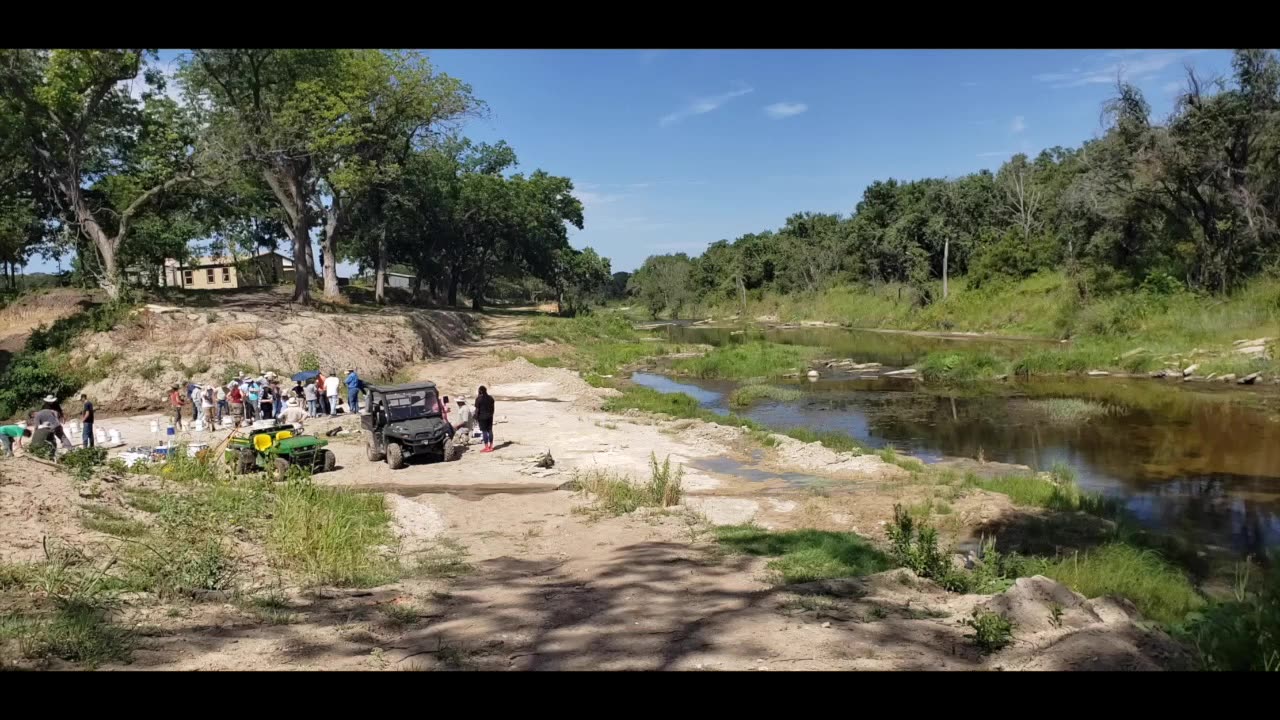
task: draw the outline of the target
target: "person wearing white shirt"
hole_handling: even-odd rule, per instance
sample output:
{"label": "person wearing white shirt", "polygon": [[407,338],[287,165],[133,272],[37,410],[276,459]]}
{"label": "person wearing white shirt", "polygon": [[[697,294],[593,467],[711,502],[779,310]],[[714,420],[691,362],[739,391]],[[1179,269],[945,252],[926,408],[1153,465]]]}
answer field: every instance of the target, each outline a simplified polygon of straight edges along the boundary
{"label": "person wearing white shirt", "polygon": [[325,393],[329,402],[330,417],[336,416],[338,403],[339,389],[341,382],[335,370],[326,379]]}

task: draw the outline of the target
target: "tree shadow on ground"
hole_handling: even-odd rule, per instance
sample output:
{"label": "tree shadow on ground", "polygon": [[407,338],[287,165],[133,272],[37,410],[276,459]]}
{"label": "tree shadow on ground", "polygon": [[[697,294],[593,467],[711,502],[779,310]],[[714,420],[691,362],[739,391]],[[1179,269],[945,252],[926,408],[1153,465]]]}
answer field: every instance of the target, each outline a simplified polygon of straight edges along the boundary
{"label": "tree shadow on ground", "polygon": [[728,555],[678,542],[649,541],[618,547],[602,562],[586,571],[555,558],[525,559],[505,556],[486,561],[442,591],[418,597],[417,619],[401,626],[389,621],[382,610],[407,593],[395,585],[370,591],[322,591],[290,610],[297,622],[272,625],[251,619],[194,624],[171,634],[153,633],[144,641],[149,650],[138,664],[163,668],[175,656],[200,665],[220,666],[216,656],[247,640],[268,641],[264,668],[292,664],[317,668],[365,666],[406,669],[649,670],[694,669],[709,661],[716,669],[747,669],[759,666],[845,668],[883,652],[898,670],[975,666],[981,659],[965,645],[958,629],[941,624],[893,617],[874,622],[854,621],[832,631],[815,616],[809,623],[780,615],[778,595],[786,588],[762,587],[751,579],[758,561],[745,555]]}

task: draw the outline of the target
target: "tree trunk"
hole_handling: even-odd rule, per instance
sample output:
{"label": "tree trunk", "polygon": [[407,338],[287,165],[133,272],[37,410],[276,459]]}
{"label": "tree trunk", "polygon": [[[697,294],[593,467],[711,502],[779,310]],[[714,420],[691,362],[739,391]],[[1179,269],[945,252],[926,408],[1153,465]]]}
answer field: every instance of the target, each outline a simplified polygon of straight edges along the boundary
{"label": "tree trunk", "polygon": [[948,237],[944,239],[944,250],[942,271],[943,289],[943,299],[946,300],[948,296],[948,276],[949,250],[950,241]]}
{"label": "tree trunk", "polygon": [[457,272],[451,270],[448,288],[447,303],[450,307],[457,306],[458,300],[459,278]]}
{"label": "tree trunk", "polygon": [[326,224],[322,247],[323,255],[324,292],[325,298],[334,299],[341,297],[341,291],[339,287],[336,269],[338,242],[338,237],[343,228],[345,218],[341,197],[335,192],[326,213]]}
{"label": "tree trunk", "polygon": [[411,299],[415,304],[419,302],[421,298],[422,280],[421,272],[420,271],[415,274],[411,290]]}
{"label": "tree trunk", "polygon": [[[375,301],[381,305],[384,301],[384,289],[386,277],[386,258],[387,254],[386,229],[384,224],[380,231],[377,247],[376,272],[375,283]],[[420,285],[420,277],[415,282],[414,298],[416,301],[417,293],[417,285]]]}

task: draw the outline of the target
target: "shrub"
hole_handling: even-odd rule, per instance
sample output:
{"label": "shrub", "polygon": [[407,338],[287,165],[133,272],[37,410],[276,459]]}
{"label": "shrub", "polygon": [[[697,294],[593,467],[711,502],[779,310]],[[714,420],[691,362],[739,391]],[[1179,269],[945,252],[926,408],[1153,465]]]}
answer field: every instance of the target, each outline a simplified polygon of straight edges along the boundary
{"label": "shrub", "polygon": [[972,618],[966,619],[963,623],[974,631],[970,637],[983,655],[999,651],[1010,644],[1013,639],[1013,624],[1005,615],[983,610],[975,610]]}
{"label": "shrub", "polygon": [[297,360],[298,371],[318,371],[320,368],[320,362],[317,356],[314,352],[308,350],[299,353]]}
{"label": "shrub", "polygon": [[107,452],[105,448],[93,447],[80,447],[66,452],[58,459],[59,463],[68,469],[77,480],[84,481],[89,479],[92,475],[94,468],[102,464],[106,460]]}
{"label": "shrub", "polygon": [[[1233,671],[1280,671],[1280,575],[1273,570],[1264,578],[1262,587],[1257,590],[1250,589],[1251,565],[1246,562],[1237,572],[1233,600],[1216,604],[1199,614],[1193,614],[1182,634],[1194,645],[1203,669]],[[1280,557],[1275,557],[1272,563],[1272,568]]]}

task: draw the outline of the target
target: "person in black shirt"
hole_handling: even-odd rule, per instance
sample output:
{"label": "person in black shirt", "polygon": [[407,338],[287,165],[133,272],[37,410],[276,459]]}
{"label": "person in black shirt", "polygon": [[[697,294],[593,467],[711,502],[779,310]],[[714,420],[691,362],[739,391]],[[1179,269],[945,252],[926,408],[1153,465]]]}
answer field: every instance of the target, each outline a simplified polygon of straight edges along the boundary
{"label": "person in black shirt", "polygon": [[94,405],[87,399],[87,395],[82,394],[80,398],[83,403],[83,408],[81,421],[82,427],[83,447],[95,447],[94,432]]}
{"label": "person in black shirt", "polygon": [[494,398],[489,395],[485,386],[479,386],[475,403],[476,415],[476,420],[482,433],[484,447],[480,452],[484,453],[493,452],[493,442]]}

